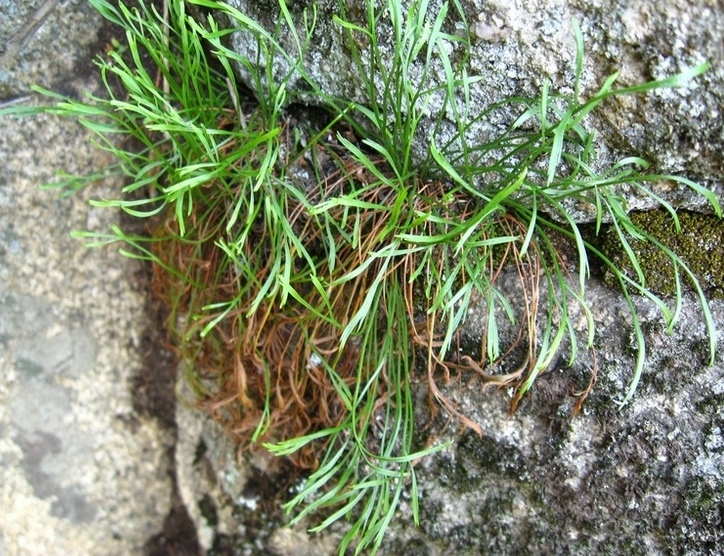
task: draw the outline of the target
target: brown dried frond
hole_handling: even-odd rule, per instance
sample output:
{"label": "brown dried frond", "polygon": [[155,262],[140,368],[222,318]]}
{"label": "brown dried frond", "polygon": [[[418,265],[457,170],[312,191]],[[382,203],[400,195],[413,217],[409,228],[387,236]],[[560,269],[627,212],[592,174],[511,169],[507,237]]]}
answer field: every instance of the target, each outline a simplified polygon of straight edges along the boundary
{"label": "brown dried frond", "polygon": [[[305,303],[289,298],[281,308],[278,299],[258,302],[259,287],[274,271],[275,249],[269,222],[253,222],[240,259],[256,265],[249,283],[218,244],[227,238],[228,201],[214,201],[214,183],[210,184],[187,222],[187,238],[181,239],[172,213],[156,231],[155,253],[161,262],[154,270],[153,290],[173,308],[170,325],[180,340],[185,361],[193,367],[193,384],[199,404],[243,446],[254,450],[263,441],[280,442],[339,425],[346,416],[346,407],[329,373],[330,367],[350,388],[378,365],[378,361],[363,361],[353,339],[341,348],[342,330],[361,307],[375,279],[383,270],[383,258],[369,259],[370,253],[382,251],[396,236],[390,232],[390,211],[366,207],[394,207],[399,191],[380,183],[367,169],[335,146],[318,144],[310,157],[324,168],[317,168],[318,183],[310,184],[305,194],[310,205],[353,191],[362,208],[329,207],[326,220],[340,227],[333,257],[324,245],[329,231],[298,200],[286,200],[285,219],[314,261],[314,272],[328,283],[327,300],[303,275],[295,287]],[[406,328],[413,345],[404,347],[413,359],[417,350],[424,355],[430,407],[434,414],[440,406],[466,426],[482,435],[482,427],[462,414],[440,388],[466,375],[488,387],[512,386],[517,392],[533,368],[538,340],[536,334],[541,281],[541,256],[535,241],[521,254],[521,240],[479,248],[491,289],[507,269],[515,268],[520,286],[518,327],[499,359],[486,364],[486,332],[482,329],[479,360],[468,353],[442,360],[438,355],[445,323],[439,322],[440,312],[427,310],[441,285],[424,275],[414,282],[409,278],[419,265],[414,253],[400,254],[386,267],[384,279],[401,287],[407,320],[393,325]],[[441,218],[423,220],[404,231],[414,234],[440,235],[441,222],[463,221],[476,215],[479,201],[462,192],[449,194],[448,185],[439,181],[413,181],[403,211],[402,222],[417,222],[415,215],[434,213]],[[524,238],[527,228],[511,214],[497,212],[490,228],[501,235]],[[309,444],[293,458],[300,467],[315,468],[324,443]],[[440,257],[431,257],[429,272],[440,277],[453,250],[443,245],[435,247]],[[513,372],[494,372],[509,356],[518,350],[528,353]],[[377,409],[392,388],[385,388],[386,369],[382,369]],[[235,303],[225,314],[205,309],[231,300]],[[377,317],[380,327],[390,318],[383,305]],[[337,320],[337,325],[317,316],[312,307]],[[215,319],[219,321],[202,336],[199,332]],[[303,166],[311,162],[297,156],[293,164]],[[473,278],[461,272],[460,287]],[[364,264],[369,264],[365,273],[350,274]],[[280,136],[292,145],[288,127]],[[433,289],[427,294],[420,281]]]}
{"label": "brown dried frond", "polygon": [[[317,317],[305,306],[292,300],[282,308],[263,303],[251,311],[257,292],[254,288],[240,291],[239,276],[216,242],[224,237],[225,212],[220,202],[217,207],[197,207],[204,218],[191,217],[187,223],[187,242],[179,238],[173,214],[157,230],[157,237],[169,236],[174,240],[155,242],[155,254],[163,263],[154,269],[154,290],[176,309],[176,322],[169,323],[179,337],[184,359],[193,367],[198,405],[210,413],[242,446],[259,446],[261,441],[281,441],[338,425],[345,416],[345,407],[324,365],[332,366],[339,377],[351,387],[358,378],[359,356],[352,342],[340,349],[341,328]],[[335,270],[327,268],[327,261],[320,262],[319,272],[335,277],[343,276],[361,264],[369,252],[377,247],[374,240],[385,223],[373,210],[357,214],[362,232],[360,245],[344,245],[336,253]],[[369,285],[370,277],[364,273],[336,286],[330,296],[330,314],[339,315],[344,326],[347,318],[357,312]],[[287,219],[312,252],[321,232],[299,204],[290,203],[287,208]],[[247,244],[246,260],[266,253],[270,259],[256,270],[259,283],[263,283],[272,271],[272,247],[265,227],[260,226]],[[198,333],[218,315],[204,310],[206,306],[236,298],[241,291],[243,295],[228,313],[203,337]],[[344,186],[349,177],[339,174],[327,176],[320,195],[330,196]],[[310,445],[294,458],[301,467],[315,467],[320,446]],[[320,294],[311,287],[304,291],[309,307],[323,306]],[[363,198],[372,202],[382,202],[386,193],[372,189]],[[253,445],[251,440],[261,425],[264,430]]]}

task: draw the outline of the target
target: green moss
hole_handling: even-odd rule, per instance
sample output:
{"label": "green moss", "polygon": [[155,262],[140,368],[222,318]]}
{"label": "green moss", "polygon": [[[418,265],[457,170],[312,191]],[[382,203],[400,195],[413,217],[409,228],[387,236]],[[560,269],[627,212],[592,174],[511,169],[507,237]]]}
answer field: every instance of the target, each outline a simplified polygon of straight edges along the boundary
{"label": "green moss", "polygon": [[724,487],[720,484],[714,484],[696,476],[687,483],[682,496],[684,511],[680,512],[675,516],[675,520],[669,530],[661,532],[677,550],[678,553],[687,554],[697,553],[702,554],[716,554],[720,546],[723,521],[722,509],[724,502]]}
{"label": "green moss", "polygon": [[[672,216],[665,210],[632,213],[630,217],[633,224],[668,247],[681,258],[692,271],[709,296],[719,298],[724,296],[724,221],[713,215],[684,211],[678,213],[681,229],[678,234]],[[668,256],[651,241],[629,239],[631,246],[637,257],[644,273],[647,288],[663,295],[674,295],[676,290],[672,263]],[[604,254],[633,278],[635,275],[614,230],[609,230],[602,235],[598,245]]]}

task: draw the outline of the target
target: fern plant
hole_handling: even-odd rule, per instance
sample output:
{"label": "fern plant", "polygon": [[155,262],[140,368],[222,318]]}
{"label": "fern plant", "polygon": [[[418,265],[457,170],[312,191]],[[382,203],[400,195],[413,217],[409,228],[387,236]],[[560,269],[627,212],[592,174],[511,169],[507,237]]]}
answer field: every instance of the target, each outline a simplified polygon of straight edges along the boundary
{"label": "fern plant", "polygon": [[[291,459],[310,473],[299,492],[284,505],[296,521],[317,514],[317,532],[342,519],[351,522],[338,548],[377,551],[402,498],[409,494],[413,517],[419,519],[415,461],[445,446],[414,450],[413,384],[426,384],[432,402],[480,433],[482,425],[469,420],[437,385],[452,374],[470,372],[495,385],[514,388],[513,408],[568,344],[571,364],[577,356],[578,336],[568,315],[575,304],[587,318],[586,349],[591,347],[597,328],[585,298],[591,257],[598,259],[617,280],[629,307],[639,351],[631,380],[620,404],[632,398],[645,363],[645,343],[633,295],[644,295],[656,304],[671,329],[679,317],[684,279],[697,293],[710,337],[710,358],[716,351],[714,325],[702,287],[682,259],[630,219],[619,186],[626,185],[660,202],[678,228],[676,208],[657,197],[648,184],[671,179],[701,194],[721,217],[719,202],[710,191],[683,177],[647,173],[648,165],[638,157],[625,158],[604,171],[595,170],[596,144],[585,117],[610,97],[683,85],[707,69],[706,64],[669,78],[617,90],[613,74],[590,99],[578,93],[585,47],[576,24],[575,92],[558,95],[546,83],[537,98],[507,98],[475,114],[465,100],[477,80],[449,58],[447,45],[469,40],[443,31],[447,18],[466,19],[456,0],[433,12],[427,0],[413,0],[406,10],[398,0],[364,2],[364,22],[352,20],[341,1],[335,24],[344,37],[363,82],[366,102],[326,95],[302,64],[318,15],[313,4],[304,13],[301,35],[284,1],[279,0],[279,27],[272,33],[238,10],[216,0],[169,1],[167,15],[140,1],[132,7],[91,0],[96,9],[127,32],[125,48],[97,60],[108,95],[76,101],[39,89],[56,103],[45,107],[11,107],[2,113],[29,114],[43,111],[77,119],[94,133],[98,145],[111,153],[117,164],[56,184],[68,191],[88,186],[106,174],[123,174],[128,183],[117,199],[94,201],[96,206],[117,208],[154,223],[151,237],[130,236],[117,226],[105,234],[77,233],[92,246],[121,242],[125,255],[152,261],[155,288],[172,310],[170,323],[185,359],[185,373],[199,404],[224,426],[243,448],[267,451]],[[648,289],[630,237],[655,244],[674,266],[675,296],[671,301]],[[595,233],[609,220],[632,272],[627,272],[588,241],[567,207],[571,199],[596,207]],[[479,357],[456,353],[461,328],[472,305],[484,306]],[[453,114],[455,134],[438,144],[435,131],[422,161],[413,156],[419,128],[435,106],[434,131],[443,128],[443,114]],[[499,110],[515,114],[506,130],[482,145],[470,142],[467,131]],[[298,121],[284,107],[311,98],[329,110],[323,124]],[[226,46],[228,34],[245,31],[256,41],[257,59],[247,59]],[[251,75],[257,99],[244,98],[237,83],[236,63]],[[387,25],[395,39],[393,55],[385,55],[376,35],[379,25]],[[522,303],[500,284],[500,276],[510,270],[519,278]],[[418,85],[437,67],[445,73],[445,86],[427,89]],[[525,354],[511,373],[498,371],[516,346]],[[570,244],[577,272],[562,257],[560,237]],[[519,329],[509,346],[500,331],[506,325]],[[413,79],[408,68],[422,59],[422,79]],[[287,87],[292,78],[306,83],[303,95]],[[294,40],[291,52],[278,41],[282,32]],[[287,70],[281,77],[273,60],[284,59]],[[235,24],[233,28],[217,23],[220,13]],[[187,3],[200,11],[195,19],[186,13]]]}

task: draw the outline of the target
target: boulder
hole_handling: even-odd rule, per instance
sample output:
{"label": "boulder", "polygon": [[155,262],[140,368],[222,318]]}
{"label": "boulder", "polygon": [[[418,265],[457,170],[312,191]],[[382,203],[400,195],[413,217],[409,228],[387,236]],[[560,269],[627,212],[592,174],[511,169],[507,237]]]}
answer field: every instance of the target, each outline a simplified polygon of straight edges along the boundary
{"label": "boulder", "polygon": [[[594,351],[582,351],[572,368],[562,359],[541,377],[513,415],[508,413],[511,392],[487,389],[467,375],[441,389],[457,409],[482,427],[483,436],[462,428],[442,410],[432,419],[427,402],[427,386],[415,385],[419,444],[453,441],[448,449],[419,461],[416,469],[420,500],[420,526],[413,526],[408,496],[389,529],[380,553],[385,555],[494,554],[715,554],[722,540],[724,491],[724,362],[719,354],[713,366],[707,366],[707,341],[694,300],[687,297],[683,309],[684,318],[674,333],[669,335],[651,302],[637,300],[649,348],[649,358],[633,401],[621,409],[616,404],[631,377],[635,348],[624,298],[595,280],[586,295],[600,329]],[[320,535],[304,535],[304,529],[317,523],[311,520],[290,528],[274,500],[284,500],[294,489],[286,484],[275,462],[236,454],[228,439],[208,417],[180,404],[178,417],[180,438],[177,459],[180,486],[191,515],[195,515],[207,546],[225,546],[245,553],[290,556],[305,553],[333,556],[345,527],[341,522]],[[573,393],[584,388],[595,365],[599,381],[577,415]],[[717,323],[724,323],[724,302],[714,301],[711,308]]]}
{"label": "boulder", "polygon": [[[716,62],[724,58],[724,9],[709,0],[668,0],[661,2],[639,2],[634,5],[608,0],[591,2],[538,0],[514,4],[500,1],[461,0],[459,12],[451,1],[442,29],[452,36],[469,36],[469,42],[442,41],[441,46],[453,65],[460,60],[468,76],[481,79],[469,87],[470,119],[492,104],[512,96],[537,97],[547,81],[553,91],[571,95],[574,85],[576,51],[572,21],[579,21],[585,44],[585,57],[580,86],[582,99],[595,94],[611,73],[620,72],[617,85],[623,87],[665,78],[708,61],[714,66],[689,86],[609,99],[586,122],[597,138],[598,165],[602,170],[623,157],[640,156],[651,163],[655,173],[676,173],[698,181],[722,196],[724,167],[720,154],[724,145],[724,69]],[[277,37],[281,50],[273,52],[272,75],[277,84],[285,79],[289,100],[320,104],[319,95],[309,93],[313,86],[326,95],[368,104],[369,100],[364,80],[372,76],[361,70],[351,57],[355,48],[360,52],[364,68],[370,68],[370,45],[361,34],[355,36],[355,45],[333,17],[341,13],[338,0],[301,1],[290,0],[286,3],[295,27],[293,34],[280,14],[278,0],[230,0],[229,4]],[[443,126],[434,132],[439,147],[454,129],[451,106],[442,107],[442,92],[434,94],[417,130],[414,156],[418,161],[426,158],[437,115],[443,110]],[[253,33],[241,28],[230,36],[231,48],[250,61],[252,70],[238,63],[239,74],[251,89],[267,87],[251,77],[267,60]],[[487,142],[515,119],[512,113],[497,113],[472,125],[466,135],[471,144]],[[422,79],[424,54],[407,68],[414,87],[435,88],[446,83],[439,52],[433,54],[431,70]],[[381,64],[387,68],[392,56],[394,36],[383,2],[372,2],[381,16],[376,28]],[[659,183],[655,191],[681,208],[700,209],[706,205],[699,196],[684,188]],[[367,28],[366,11],[360,2],[344,2],[348,20]],[[624,191],[631,209],[651,209],[655,203],[634,192]],[[294,71],[291,62],[299,51],[294,33],[303,40],[303,72]],[[441,0],[431,0],[427,10],[430,25],[441,10]],[[378,98],[384,98],[383,83],[374,75]],[[458,106],[464,106],[464,95],[457,93]],[[238,23],[226,18],[226,24],[236,28]],[[403,1],[403,15],[411,2]],[[585,212],[576,216],[585,220]]]}
{"label": "boulder", "polygon": [[[116,180],[71,197],[38,187],[55,180],[59,169],[78,175],[108,164],[107,154],[90,146],[88,132],[73,120],[41,115],[25,118],[0,117],[0,158],[4,167],[0,180],[0,491],[0,555],[33,555],[100,556],[142,553],[150,537],[162,531],[173,494],[170,457],[175,437],[169,426],[137,410],[133,392],[144,364],[145,330],[150,324],[146,311],[148,281],[138,262],[122,257],[112,248],[90,250],[70,233],[79,230],[103,231],[120,222],[118,213],[90,208],[89,197],[116,195],[122,184]],[[40,102],[31,95],[30,85],[35,83],[75,97],[100,88],[99,74],[92,61],[117,30],[109,29],[85,0],[29,2],[0,1],[0,107],[17,102]],[[148,363],[158,375],[158,360]]]}

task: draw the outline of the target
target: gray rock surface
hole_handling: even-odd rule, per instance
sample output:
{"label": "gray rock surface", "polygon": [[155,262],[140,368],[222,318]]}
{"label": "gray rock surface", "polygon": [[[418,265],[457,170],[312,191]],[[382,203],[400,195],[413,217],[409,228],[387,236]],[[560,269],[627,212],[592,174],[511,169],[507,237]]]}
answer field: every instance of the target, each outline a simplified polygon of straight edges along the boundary
{"label": "gray rock surface", "polygon": [[239,452],[235,444],[216,422],[194,408],[191,394],[182,379],[177,387],[183,401],[176,406],[176,420],[178,428],[178,439],[175,452],[176,472],[179,493],[197,530],[199,543],[204,550],[216,549],[219,554],[318,556],[337,553],[337,547],[341,536],[335,533],[322,535],[308,535],[306,529],[314,524],[308,521],[291,527],[286,524],[279,507],[285,491],[283,485],[289,483],[284,476],[280,477],[274,458],[249,458]]}
{"label": "gray rock surface", "polygon": [[[600,328],[596,344],[599,382],[578,416],[571,417],[572,392],[581,390],[594,363],[591,352],[582,352],[572,369],[561,360],[541,379],[515,415],[506,416],[507,394],[481,394],[479,388],[448,387],[463,411],[485,426],[483,439],[467,432],[448,453],[420,465],[424,514],[418,539],[444,553],[539,554],[715,554],[724,533],[721,511],[724,500],[724,450],[720,439],[724,424],[724,364],[720,355],[712,367],[705,366],[706,339],[697,309],[690,298],[685,304],[683,321],[673,334],[669,336],[651,303],[637,299],[650,353],[637,393],[631,403],[619,411],[612,400],[619,399],[633,369],[633,341],[623,299],[606,287],[593,283],[587,297]],[[724,323],[724,305],[717,301],[713,307],[716,322]]]}
{"label": "gray rock surface", "polygon": [[86,78],[97,73],[93,63],[95,56],[99,54],[107,37],[101,36],[109,28],[101,26],[101,19],[89,2],[78,0],[34,0],[28,1],[0,0],[0,103],[17,98],[27,98],[32,85],[38,85],[68,94],[73,93],[79,94],[88,84]]}
{"label": "gray rock surface", "polygon": [[[567,1],[536,0],[525,2],[466,0],[461,2],[472,37],[466,74],[485,78],[470,86],[470,106],[480,111],[495,102],[511,96],[537,97],[545,81],[551,82],[551,90],[571,94],[573,85],[575,49],[571,20],[579,21],[584,36],[586,55],[581,86],[583,98],[596,92],[608,76],[620,70],[619,87],[667,77],[708,60],[713,67],[691,87],[608,100],[590,120],[590,128],[596,132],[601,169],[626,156],[641,156],[653,164],[656,172],[679,173],[700,181],[721,196],[724,192],[724,164],[720,153],[724,150],[724,67],[718,62],[724,58],[724,8],[712,0],[672,0],[629,3],[617,0]],[[337,0],[314,1],[317,22],[303,58],[306,71],[326,94],[367,102],[362,75],[350,58],[350,50],[339,25],[332,22],[332,15],[339,12]],[[228,3],[258,22],[273,35],[279,21],[277,0],[232,0]],[[510,125],[510,115],[490,118],[472,126],[468,139],[471,144],[483,143],[500,131],[499,124]],[[419,128],[417,158],[426,157],[432,122],[441,109],[441,97],[434,97]],[[663,187],[656,191],[682,208],[702,208],[702,199],[679,187]],[[234,49],[248,59],[257,60],[257,42],[249,32],[239,30],[230,37]],[[299,35],[304,37],[304,21],[312,21],[310,2],[292,0],[287,2]],[[393,38],[386,16],[377,25],[377,36],[383,57],[389,55]],[[463,34],[465,26],[452,4],[443,29],[450,34]],[[287,90],[297,93],[296,98],[309,101],[309,85],[297,75],[288,81]],[[432,88],[445,82],[438,54],[433,59],[434,70],[422,86]],[[293,35],[282,25],[278,36],[286,56],[297,53]],[[292,70],[286,57],[276,54],[274,77],[279,81]],[[349,15],[366,28],[364,3],[347,3]],[[635,193],[626,191],[631,208],[650,209],[654,204]],[[464,55],[464,45],[448,43],[448,55],[453,62]],[[411,76],[419,81],[422,67],[420,61],[408,69]],[[437,14],[443,1],[432,0],[427,13]],[[248,70],[239,65],[239,72],[253,89]],[[445,127],[436,138],[438,146],[445,144]],[[362,55],[370,56],[360,35]],[[444,114],[450,123],[453,119],[449,107]],[[381,99],[382,85],[378,78],[376,83]],[[378,11],[387,2],[377,1]],[[580,219],[591,219],[584,213],[578,214]]]}
{"label": "gray rock surface", "polygon": [[[577,416],[571,415],[575,399],[571,394],[585,387],[594,364],[593,352],[582,352],[572,369],[563,359],[539,379],[513,415],[508,414],[509,392],[486,390],[468,375],[442,389],[463,413],[484,428],[484,437],[463,430],[442,411],[430,424],[426,385],[416,384],[419,443],[454,441],[450,449],[420,461],[416,468],[420,493],[420,527],[413,526],[408,502],[392,524],[380,555],[555,554],[715,555],[724,539],[724,359],[719,354],[713,366],[706,366],[706,337],[695,302],[688,298],[683,306],[684,318],[674,334],[669,335],[650,302],[637,300],[649,348],[649,358],[634,400],[620,410],[614,401],[621,398],[634,364],[633,339],[624,299],[607,287],[593,281],[587,297],[600,329],[595,345],[599,382]],[[264,526],[249,529],[248,524],[267,500],[256,486],[259,480],[276,481],[268,463],[229,457],[229,446],[212,423],[198,424],[199,415],[179,417],[179,421],[196,423],[195,427],[180,426],[181,443],[198,449],[176,453],[187,462],[178,464],[180,484],[199,485],[202,474],[211,486],[185,500],[200,515],[224,516],[221,530],[229,545],[246,554],[298,555],[301,546],[311,546],[310,554],[336,554],[335,543],[340,537],[340,527],[320,536],[304,536],[304,526],[289,528],[278,514],[270,513]],[[724,324],[724,303],[717,301],[711,306],[720,330]],[[198,522],[209,533],[210,521],[202,516]],[[205,457],[193,459],[201,445]],[[475,329],[475,316],[466,326]]]}
{"label": "gray rock surface", "polygon": [[[171,505],[172,485],[168,453],[174,435],[156,421],[134,412],[132,385],[142,366],[141,339],[147,325],[145,289],[138,264],[120,256],[113,247],[90,250],[68,234],[74,230],[104,231],[120,217],[112,211],[89,208],[88,197],[116,195],[119,183],[108,183],[78,196],[60,198],[57,192],[38,190],[41,184],[53,181],[59,168],[71,173],[84,173],[105,163],[105,157],[90,146],[88,134],[75,122],[46,116],[20,119],[2,118],[0,129],[0,159],[4,168],[0,179],[0,509],[0,553],[4,556],[96,556],[141,554],[149,538],[160,532]],[[27,95],[32,82],[72,95],[99,86],[90,62],[100,51],[106,29],[87,1],[57,2],[0,2],[0,87],[0,106]]]}

